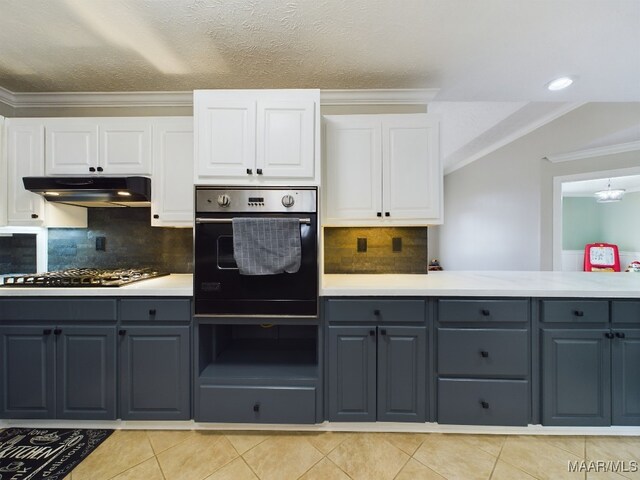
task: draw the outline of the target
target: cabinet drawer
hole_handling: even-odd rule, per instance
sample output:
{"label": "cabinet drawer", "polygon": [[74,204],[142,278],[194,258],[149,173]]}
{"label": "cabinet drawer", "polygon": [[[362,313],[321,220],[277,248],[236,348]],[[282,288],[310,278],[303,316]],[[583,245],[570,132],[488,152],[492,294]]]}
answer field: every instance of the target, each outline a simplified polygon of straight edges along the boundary
{"label": "cabinet drawer", "polygon": [[640,301],[613,301],[611,314],[612,316],[612,322],[617,323],[640,323]]}
{"label": "cabinet drawer", "polygon": [[516,376],[528,376],[528,330],[486,329],[451,329],[439,328],[438,333],[438,375],[485,376],[499,375]]}
{"label": "cabinet drawer", "polygon": [[476,299],[472,300],[438,300],[438,318],[441,323],[454,322],[527,322],[529,318],[529,304],[528,300],[521,299],[507,300],[491,300]]}
{"label": "cabinet drawer", "polygon": [[327,317],[329,322],[373,322],[377,321],[386,322],[424,322],[426,317],[426,302],[423,300],[403,300],[375,299],[332,299],[327,301]]}
{"label": "cabinet drawer", "polygon": [[604,300],[545,300],[541,302],[541,320],[544,322],[577,322],[581,323],[585,322],[592,323],[607,323],[609,320],[609,308],[608,301]]}
{"label": "cabinet drawer", "polygon": [[43,321],[51,322],[64,321],[116,321],[116,299],[74,299],[70,298],[42,299],[25,298],[21,299],[0,300],[0,320]]}
{"label": "cabinet drawer", "polygon": [[191,317],[191,313],[190,300],[184,299],[122,299],[120,305],[120,316],[122,321],[189,321]]}
{"label": "cabinet drawer", "polygon": [[481,380],[459,379],[438,379],[438,422],[445,424],[509,425],[518,426],[527,425],[529,421],[528,382],[523,380]]}
{"label": "cabinet drawer", "polygon": [[199,392],[199,411],[196,415],[196,421],[209,422],[266,423],[315,423],[315,387],[253,387],[231,386],[201,386]]}

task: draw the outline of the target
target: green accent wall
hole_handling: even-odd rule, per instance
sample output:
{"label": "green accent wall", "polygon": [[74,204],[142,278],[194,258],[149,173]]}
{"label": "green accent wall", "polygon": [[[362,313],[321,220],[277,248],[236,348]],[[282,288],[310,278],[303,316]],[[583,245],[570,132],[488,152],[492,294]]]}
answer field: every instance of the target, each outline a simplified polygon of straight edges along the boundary
{"label": "green accent wall", "polygon": [[563,197],[563,250],[583,250],[586,244],[599,242],[610,243],[618,245],[620,251],[640,251],[640,191],[626,194],[620,202],[608,203],[597,203],[594,197]]}

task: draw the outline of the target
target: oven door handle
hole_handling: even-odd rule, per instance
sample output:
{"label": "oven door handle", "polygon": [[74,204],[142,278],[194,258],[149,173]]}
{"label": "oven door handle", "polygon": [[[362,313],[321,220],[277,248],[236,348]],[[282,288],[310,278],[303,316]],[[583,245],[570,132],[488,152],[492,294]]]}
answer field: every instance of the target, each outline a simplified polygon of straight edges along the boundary
{"label": "oven door handle", "polygon": [[[195,217],[195,224],[203,224],[224,223],[232,223],[232,218],[203,218]],[[302,224],[311,224],[311,218],[300,218],[299,221]]]}

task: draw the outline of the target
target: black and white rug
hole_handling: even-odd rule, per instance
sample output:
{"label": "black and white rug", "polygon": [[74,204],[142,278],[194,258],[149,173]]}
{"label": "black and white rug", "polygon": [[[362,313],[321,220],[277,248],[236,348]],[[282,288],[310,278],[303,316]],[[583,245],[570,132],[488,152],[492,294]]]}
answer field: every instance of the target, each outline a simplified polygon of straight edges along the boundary
{"label": "black and white rug", "polygon": [[69,472],[109,436],[114,430],[64,429],[44,429],[10,428],[0,432],[0,480],[63,480]]}

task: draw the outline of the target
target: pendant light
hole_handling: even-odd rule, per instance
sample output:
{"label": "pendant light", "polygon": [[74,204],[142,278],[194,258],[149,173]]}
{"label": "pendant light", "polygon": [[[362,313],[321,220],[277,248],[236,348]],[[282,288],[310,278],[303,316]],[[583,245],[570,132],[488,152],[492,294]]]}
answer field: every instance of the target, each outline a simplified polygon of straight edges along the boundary
{"label": "pendant light", "polygon": [[625,189],[611,189],[611,179],[609,179],[607,189],[595,192],[594,194],[598,203],[606,203],[617,202],[621,200],[625,193]]}

